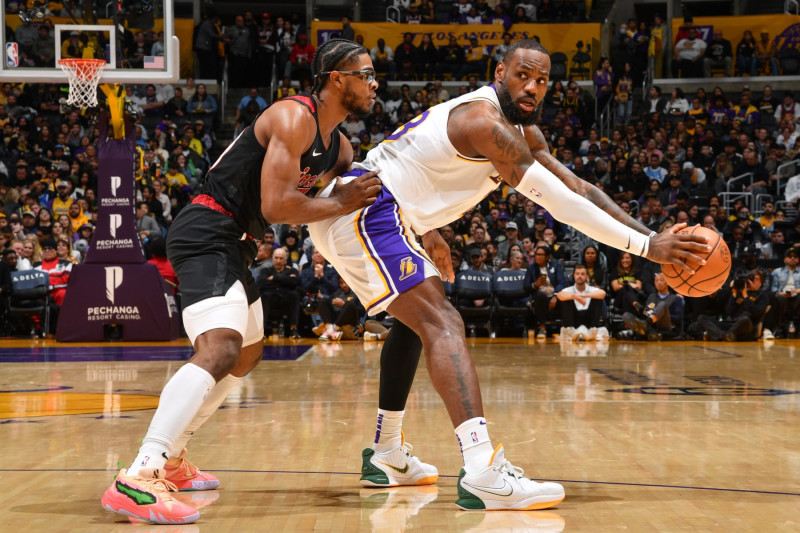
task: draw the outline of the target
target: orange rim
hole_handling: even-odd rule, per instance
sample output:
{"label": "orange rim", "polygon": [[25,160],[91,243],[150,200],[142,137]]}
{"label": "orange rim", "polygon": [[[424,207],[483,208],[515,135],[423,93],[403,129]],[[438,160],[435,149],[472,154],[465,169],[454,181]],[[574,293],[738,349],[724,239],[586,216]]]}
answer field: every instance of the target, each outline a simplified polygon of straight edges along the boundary
{"label": "orange rim", "polygon": [[60,67],[66,69],[73,70],[79,79],[87,80],[92,78],[96,75],[97,71],[107,64],[105,60],[101,59],[67,58],[65,58],[58,61]]}

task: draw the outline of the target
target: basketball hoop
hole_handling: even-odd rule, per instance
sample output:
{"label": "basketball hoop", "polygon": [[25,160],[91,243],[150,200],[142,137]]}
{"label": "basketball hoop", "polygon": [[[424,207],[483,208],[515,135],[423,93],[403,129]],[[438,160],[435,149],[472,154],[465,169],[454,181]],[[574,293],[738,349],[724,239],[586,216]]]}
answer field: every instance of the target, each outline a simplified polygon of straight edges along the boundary
{"label": "basketball hoop", "polygon": [[84,108],[98,106],[97,95],[97,88],[103,69],[107,63],[102,59],[65,58],[58,61],[59,66],[65,71],[68,77],[69,85],[69,92],[67,100],[67,105],[78,106]]}

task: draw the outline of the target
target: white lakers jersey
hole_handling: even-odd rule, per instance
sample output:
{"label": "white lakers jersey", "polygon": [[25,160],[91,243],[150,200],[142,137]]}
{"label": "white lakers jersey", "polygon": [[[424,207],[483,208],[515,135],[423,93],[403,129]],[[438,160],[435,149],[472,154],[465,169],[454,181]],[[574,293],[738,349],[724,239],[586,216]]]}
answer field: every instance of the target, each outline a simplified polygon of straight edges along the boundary
{"label": "white lakers jersey", "polygon": [[380,169],[379,178],[396,200],[405,221],[419,235],[452,222],[465,212],[471,209],[497,187],[500,180],[498,172],[487,159],[467,157],[457,151],[448,138],[447,125],[450,111],[459,105],[476,100],[487,100],[500,110],[496,92],[492,86],[485,86],[473,92],[434,106],[400,128],[370,151],[363,163],[355,163],[353,167],[371,170]]}

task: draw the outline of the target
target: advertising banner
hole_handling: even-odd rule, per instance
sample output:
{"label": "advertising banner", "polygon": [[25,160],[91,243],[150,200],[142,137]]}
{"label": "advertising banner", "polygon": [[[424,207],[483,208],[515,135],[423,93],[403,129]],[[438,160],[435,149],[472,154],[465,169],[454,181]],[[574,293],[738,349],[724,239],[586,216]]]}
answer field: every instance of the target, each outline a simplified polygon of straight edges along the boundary
{"label": "advertising banner", "polygon": [[132,126],[126,128],[126,137],[122,139],[107,139],[108,122],[101,117],[98,151],[98,218],[96,227],[85,262],[102,264],[135,263],[145,263],[137,232],[135,213],[135,181],[133,167],[133,160],[135,137]]}
{"label": "advertising banner", "polygon": [[119,326],[121,340],[130,341],[174,340],[179,335],[179,311],[171,288],[162,278],[156,266],[148,263],[116,265],[89,264],[83,263],[73,268],[57,326],[57,340],[63,342],[75,341],[88,342],[105,340],[107,335],[106,326]]}
{"label": "advertising banner", "polygon": [[[402,42],[404,33],[409,32],[414,35],[413,43],[418,46],[421,42],[422,35],[430,33],[435,45],[440,46],[448,44],[450,36],[455,36],[461,45],[468,46],[470,35],[474,33],[478,38],[478,42],[487,48],[490,54],[495,46],[501,43],[504,30],[502,26],[497,24],[475,25],[434,25],[379,23],[374,22],[364,23],[353,22],[352,26],[356,35],[363,35],[365,48],[370,49],[377,45],[377,40],[382,37],[387,44],[394,49]],[[599,60],[601,29],[601,23],[553,23],[541,24],[529,23],[512,25],[509,32],[514,40],[537,37],[550,54],[561,52],[571,58],[577,50],[576,44],[580,41],[590,46],[594,64]],[[341,30],[341,22],[313,21],[311,28],[311,43],[316,47]]]}
{"label": "advertising banner", "polygon": [[111,337],[127,341],[174,340],[179,333],[179,313],[172,290],[162,278],[156,266],[145,262],[136,228],[135,213],[135,191],[133,165],[135,135],[132,122],[127,121],[125,139],[108,139],[108,113],[103,113],[99,119],[100,139],[98,150],[98,217],[97,226],[84,263],[73,267],[57,324],[57,340],[62,341],[100,341]]}
{"label": "advertising banner", "polygon": [[[723,37],[731,42],[734,53],[746,30],[752,33],[756,41],[759,41],[761,32],[767,32],[771,41],[776,42],[776,49],[778,53],[787,48],[797,48],[800,44],[800,16],[783,14],[774,14],[770,15],[762,15],[714,17],[694,17],[693,26],[697,27],[703,40],[711,41],[714,30],[718,29],[722,31]],[[678,31],[685,25],[682,19],[673,19],[672,24],[672,36],[681,36],[686,33]]]}

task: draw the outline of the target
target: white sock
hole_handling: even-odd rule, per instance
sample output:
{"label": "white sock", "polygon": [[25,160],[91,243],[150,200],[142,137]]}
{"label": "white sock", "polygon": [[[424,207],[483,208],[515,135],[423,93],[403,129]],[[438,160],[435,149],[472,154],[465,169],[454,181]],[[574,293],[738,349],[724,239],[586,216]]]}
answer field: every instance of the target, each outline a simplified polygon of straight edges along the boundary
{"label": "white sock", "polygon": [[194,433],[219,407],[225,400],[228,396],[230,392],[243,378],[228,374],[226,377],[219,381],[207,395],[194,418],[179,437],[175,441],[171,450],[168,455],[170,459],[179,457],[188,442]]}
{"label": "white sock", "polygon": [[136,476],[141,468],[163,468],[167,460],[167,453],[172,449],[173,444],[196,415],[208,393],[215,385],[215,380],[209,372],[192,363],[188,363],[177,371],[164,388],[161,394],[158,406],[138,454],[127,471],[128,476]]}
{"label": "white sock", "polygon": [[483,470],[489,466],[494,449],[492,446],[489,436],[485,418],[481,417],[475,417],[464,422],[455,429],[455,432],[460,444],[466,472],[469,473],[475,473]]}
{"label": "white sock", "polygon": [[401,446],[402,442],[402,438],[401,434],[404,411],[390,411],[378,409],[377,424],[375,439],[372,449],[379,453],[383,453],[391,451]]}

